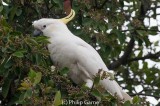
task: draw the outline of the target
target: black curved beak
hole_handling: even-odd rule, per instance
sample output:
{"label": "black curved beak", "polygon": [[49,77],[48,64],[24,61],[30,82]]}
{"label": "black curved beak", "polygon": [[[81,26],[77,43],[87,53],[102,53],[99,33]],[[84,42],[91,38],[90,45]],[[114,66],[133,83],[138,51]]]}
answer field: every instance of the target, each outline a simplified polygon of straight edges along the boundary
{"label": "black curved beak", "polygon": [[34,37],[42,35],[43,33],[41,30],[37,29],[35,29],[33,33],[33,36],[36,36]]}

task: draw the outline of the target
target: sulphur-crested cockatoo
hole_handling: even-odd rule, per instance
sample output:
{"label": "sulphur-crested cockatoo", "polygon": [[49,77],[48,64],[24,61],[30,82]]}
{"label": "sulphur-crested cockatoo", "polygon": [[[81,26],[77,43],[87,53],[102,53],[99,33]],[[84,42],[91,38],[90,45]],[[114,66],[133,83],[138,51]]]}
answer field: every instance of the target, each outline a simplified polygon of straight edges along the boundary
{"label": "sulphur-crested cockatoo", "polygon": [[[68,75],[76,84],[86,83],[86,87],[87,85],[90,89],[91,88],[93,84],[93,80],[96,74],[101,69],[107,72],[107,73],[111,73],[110,72],[101,58],[97,51],[90,45],[80,38],[71,33],[69,29],[67,28],[66,24],[71,20],[72,20],[75,15],[75,14],[74,10],[71,10],[71,12],[67,17],[60,19],[43,18],[39,20],[33,22],[33,25],[35,29],[34,35],[38,35],[41,31],[45,36],[49,37],[50,44],[48,44],[48,49],[50,53],[50,56],[53,62],[58,66],[62,68],[64,67],[68,67],[70,71]],[[122,100],[127,101],[127,100],[131,101],[131,97],[126,93],[125,93],[115,80],[111,80],[108,78],[101,80],[100,83],[110,94],[115,95],[116,95],[119,100]]]}

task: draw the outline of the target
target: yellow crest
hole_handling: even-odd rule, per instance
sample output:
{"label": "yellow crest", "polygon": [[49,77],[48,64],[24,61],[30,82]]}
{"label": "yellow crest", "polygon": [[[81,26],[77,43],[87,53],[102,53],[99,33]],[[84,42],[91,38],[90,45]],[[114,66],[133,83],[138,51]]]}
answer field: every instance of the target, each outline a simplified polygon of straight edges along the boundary
{"label": "yellow crest", "polygon": [[69,15],[63,18],[59,19],[61,21],[66,24],[73,19],[75,15],[75,12],[72,8],[71,11]]}

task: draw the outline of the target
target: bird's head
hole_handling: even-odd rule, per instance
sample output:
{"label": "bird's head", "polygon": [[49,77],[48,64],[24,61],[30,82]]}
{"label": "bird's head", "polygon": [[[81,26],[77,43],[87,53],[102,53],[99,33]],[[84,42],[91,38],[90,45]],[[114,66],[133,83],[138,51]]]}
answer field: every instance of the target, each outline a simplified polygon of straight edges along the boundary
{"label": "bird's head", "polygon": [[59,19],[45,18],[40,19],[33,22],[33,24],[32,24],[35,29],[34,34],[34,36],[37,36],[42,34],[43,33],[44,34],[48,32],[53,31],[58,29],[63,30],[62,28],[67,26],[64,24],[66,24],[73,19],[75,15],[75,11],[71,9],[71,11],[69,15],[63,18]]}

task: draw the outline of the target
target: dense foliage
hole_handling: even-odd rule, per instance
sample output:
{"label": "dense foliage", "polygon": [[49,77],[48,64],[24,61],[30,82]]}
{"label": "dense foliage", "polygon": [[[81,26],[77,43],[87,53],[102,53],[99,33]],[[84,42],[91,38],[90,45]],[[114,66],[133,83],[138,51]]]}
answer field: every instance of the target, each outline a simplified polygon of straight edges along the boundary
{"label": "dense foliage", "polygon": [[[6,106],[15,104],[20,105],[48,106],[53,105],[57,106],[61,104],[61,100],[66,101],[64,100],[94,101],[101,100],[100,104],[107,106],[116,106],[114,104],[123,105],[106,92],[102,93],[96,89],[97,85],[97,76],[95,79],[95,87],[91,90],[83,86],[81,87],[73,83],[66,75],[69,70],[66,68],[60,70],[55,67],[53,67],[46,46],[49,43],[46,37],[42,36],[36,38],[32,36],[33,29],[32,28],[32,21],[36,20],[43,17],[59,18],[65,16],[63,8],[63,0],[5,0],[3,1],[9,5],[0,2],[0,80],[0,95],[1,105]],[[150,103],[146,102],[145,96],[150,96],[156,99],[160,98],[160,73],[159,69],[156,65],[149,67],[148,59],[155,62],[159,62],[160,51],[156,49],[160,41],[153,42],[149,39],[149,35],[155,36],[159,33],[158,26],[147,26],[144,20],[157,19],[157,15],[158,1],[146,0],[74,0],[72,2],[72,6],[76,13],[76,17],[68,25],[69,29],[76,35],[80,37],[97,49],[109,69],[116,71],[116,79],[121,86],[132,96],[135,96],[133,101],[136,106],[149,105]],[[135,91],[135,86],[141,85],[143,89],[139,92]],[[130,106],[130,102],[126,102],[123,106]],[[143,50],[147,50],[147,53]]]}

